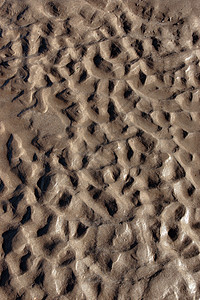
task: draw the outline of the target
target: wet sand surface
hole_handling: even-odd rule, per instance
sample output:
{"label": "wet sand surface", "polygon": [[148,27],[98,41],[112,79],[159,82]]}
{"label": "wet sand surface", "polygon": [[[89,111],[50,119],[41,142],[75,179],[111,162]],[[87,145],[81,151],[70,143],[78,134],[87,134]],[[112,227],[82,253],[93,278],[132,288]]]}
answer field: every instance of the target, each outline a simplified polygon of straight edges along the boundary
{"label": "wet sand surface", "polygon": [[199,255],[200,241],[200,94],[200,5],[198,0],[189,1],[91,0],[41,1],[0,0],[0,232],[0,299],[5,300],[72,300],[191,300],[200,299],[200,259]]}

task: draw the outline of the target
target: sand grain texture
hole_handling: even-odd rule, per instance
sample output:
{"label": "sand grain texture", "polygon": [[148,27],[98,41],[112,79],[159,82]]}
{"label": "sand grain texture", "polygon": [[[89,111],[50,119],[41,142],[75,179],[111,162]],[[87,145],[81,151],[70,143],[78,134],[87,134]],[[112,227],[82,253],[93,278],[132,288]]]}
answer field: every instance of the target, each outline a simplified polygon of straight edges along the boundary
{"label": "sand grain texture", "polygon": [[5,300],[72,300],[175,300],[200,300],[200,259],[199,255],[200,205],[200,121],[200,63],[200,22],[199,18],[200,6],[198,1],[179,1],[93,0],[39,1],[0,0],[0,135],[1,139],[0,156],[0,299]]}

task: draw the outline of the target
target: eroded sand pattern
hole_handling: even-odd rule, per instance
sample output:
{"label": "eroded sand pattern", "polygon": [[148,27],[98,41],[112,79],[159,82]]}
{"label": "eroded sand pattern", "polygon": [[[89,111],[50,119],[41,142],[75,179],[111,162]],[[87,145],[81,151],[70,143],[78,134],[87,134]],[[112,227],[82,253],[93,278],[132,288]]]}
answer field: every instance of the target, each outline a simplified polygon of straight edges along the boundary
{"label": "eroded sand pattern", "polygon": [[0,0],[0,131],[1,137],[0,160],[0,252],[1,256],[0,273],[0,299],[53,300],[59,299],[86,300],[173,300],[200,299],[200,259],[199,255],[200,211],[200,124],[199,120],[200,112],[200,40],[199,1],[175,1],[95,0],[38,1]]}

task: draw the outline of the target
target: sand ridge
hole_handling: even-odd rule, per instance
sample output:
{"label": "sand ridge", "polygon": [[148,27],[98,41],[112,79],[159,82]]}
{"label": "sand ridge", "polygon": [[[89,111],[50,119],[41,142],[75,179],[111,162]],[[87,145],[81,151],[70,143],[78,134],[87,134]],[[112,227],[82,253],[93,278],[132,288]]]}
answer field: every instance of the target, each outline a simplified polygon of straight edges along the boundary
{"label": "sand ridge", "polygon": [[1,136],[0,161],[0,252],[1,256],[0,273],[0,299],[48,299],[107,300],[200,299],[199,221],[199,109],[199,83],[200,79],[199,58],[199,28],[198,1],[169,1],[164,4],[160,1],[109,1],[105,0],[31,1],[0,1],[0,132]]}

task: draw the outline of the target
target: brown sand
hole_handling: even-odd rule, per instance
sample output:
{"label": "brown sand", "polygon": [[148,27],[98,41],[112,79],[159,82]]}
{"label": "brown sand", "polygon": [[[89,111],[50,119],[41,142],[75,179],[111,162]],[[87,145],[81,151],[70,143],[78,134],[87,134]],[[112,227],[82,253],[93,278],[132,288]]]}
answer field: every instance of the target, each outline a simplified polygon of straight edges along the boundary
{"label": "brown sand", "polygon": [[0,253],[1,257],[0,272],[0,300],[54,300],[59,299],[86,300],[173,300],[200,299],[200,259],[199,255],[200,207],[200,97],[199,93],[200,81],[200,5],[198,0],[188,1],[110,0],[69,0],[63,1],[27,0],[0,0],[0,131],[1,137],[0,160]]}

